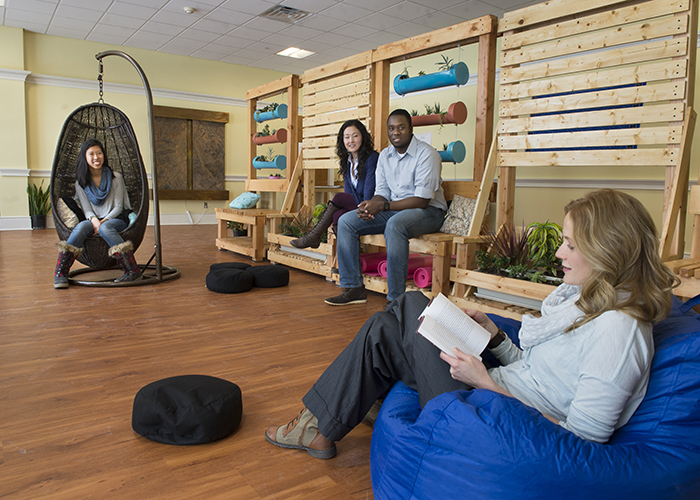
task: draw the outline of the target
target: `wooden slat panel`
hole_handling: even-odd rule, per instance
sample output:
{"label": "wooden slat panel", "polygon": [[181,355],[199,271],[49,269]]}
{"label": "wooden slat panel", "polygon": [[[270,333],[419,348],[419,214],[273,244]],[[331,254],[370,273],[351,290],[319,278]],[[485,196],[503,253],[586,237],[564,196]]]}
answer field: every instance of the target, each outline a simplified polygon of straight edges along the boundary
{"label": "wooden slat panel", "polygon": [[526,45],[544,42],[549,40],[606,29],[626,24],[630,24],[669,14],[687,12],[690,0],[680,0],[673,2],[666,0],[655,0],[644,3],[638,3],[613,10],[561,22],[551,25],[506,35],[502,39],[501,50],[512,50]]}
{"label": "wooden slat panel", "polygon": [[304,157],[308,159],[325,158],[337,159],[335,151],[335,148],[313,148],[309,149],[304,149]]}
{"label": "wooden slat panel", "polygon": [[369,66],[372,62],[372,51],[367,51],[362,53],[345,58],[341,60],[330,63],[329,64],[308,70],[301,76],[301,81],[304,86],[310,83],[354,70],[364,66]]}
{"label": "wooden slat panel", "polygon": [[370,102],[370,94],[359,94],[357,95],[343,98],[310,106],[304,106],[304,118],[305,122],[309,117],[346,109],[365,106],[369,106]]}
{"label": "wooden slat panel", "polygon": [[491,32],[497,26],[495,17],[489,15],[427,33],[377,47],[373,52],[373,62],[401,58],[407,55],[411,57],[417,57],[426,53],[433,53],[458,44],[463,45],[476,42],[480,35]]}
{"label": "wooden slat panel", "polygon": [[325,91],[312,94],[304,94],[304,101],[305,111],[307,106],[309,106],[342,98],[359,94],[368,94],[371,90],[371,86],[369,80],[363,80],[363,81],[349,85],[335,87]]}
{"label": "wooden slat panel", "polygon": [[611,49],[565,58],[542,62],[524,66],[506,67],[502,68],[499,77],[501,85],[586,71],[599,70],[620,65],[635,64],[665,58],[683,56],[687,55],[688,37],[664,40],[615,49]]}
{"label": "wooden slat panel", "polygon": [[574,16],[580,17],[586,13],[600,8],[609,7],[611,8],[617,4],[625,2],[628,0],[588,0],[584,2],[575,2],[571,0],[549,0],[546,4],[546,8],[541,4],[531,6],[505,13],[503,17],[499,20],[498,29],[499,33],[517,29],[552,20]]}
{"label": "wooden slat panel", "polygon": [[303,148],[306,149],[316,147],[327,147],[331,146],[335,147],[337,140],[337,135],[329,135],[329,136],[313,138],[308,138],[303,140]]}
{"label": "wooden slat panel", "polygon": [[506,135],[499,136],[498,140],[499,150],[535,149],[544,148],[587,147],[614,146],[646,145],[679,144],[682,136],[682,126],[664,127],[595,131],[521,135],[512,136]]}
{"label": "wooden slat panel", "polygon": [[332,134],[337,134],[339,129],[338,125],[332,124],[330,125],[321,126],[315,127],[303,127],[302,131],[304,139],[325,136]]}
{"label": "wooden slat panel", "polygon": [[576,128],[599,126],[609,126],[629,124],[663,122],[683,120],[684,112],[684,107],[682,103],[671,103],[673,104],[652,105],[640,107],[575,113],[537,117],[529,117],[509,119],[503,119],[499,121],[497,128],[499,134],[510,133],[529,132],[541,130],[565,130]]}
{"label": "wooden slat panel", "polygon": [[[330,159],[326,160],[305,160],[303,165],[305,169],[313,170],[320,169],[338,169],[339,167],[337,159],[333,160]],[[306,155],[306,151],[304,154]]]}
{"label": "wooden slat panel", "polygon": [[676,165],[678,161],[678,149],[651,149],[580,151],[504,153],[499,152],[499,167],[559,166],[578,167],[599,166],[659,166]]}
{"label": "wooden slat panel", "polygon": [[370,79],[370,75],[371,67],[364,67],[356,71],[335,77],[312,83],[305,84],[303,88],[304,100],[308,94],[309,95],[332,89],[334,88],[357,83]]}
{"label": "wooden slat panel", "polygon": [[335,113],[330,113],[322,115],[319,115],[303,119],[303,126],[305,130],[306,127],[336,123],[341,123],[351,119],[360,119],[369,117],[370,109],[367,107],[362,108],[352,109]]}
{"label": "wooden slat panel", "polygon": [[537,45],[527,48],[501,52],[501,63],[503,67],[520,64],[579,53],[583,51],[593,50],[668,36],[686,34],[689,20],[687,15],[678,17],[665,18],[652,22],[647,22],[624,26],[614,30],[586,34]]}
{"label": "wooden slat panel", "polygon": [[685,86],[684,82],[675,81],[658,84],[589,92],[584,92],[553,97],[549,98],[529,99],[518,101],[504,101],[499,106],[499,116],[506,117],[537,113],[541,113],[580,109],[587,109],[631,104],[648,103],[663,101],[685,99]]}
{"label": "wooden slat panel", "polygon": [[476,181],[472,182],[468,181],[443,181],[442,186],[444,191],[444,195],[447,200],[452,200],[455,194],[465,197],[476,199],[479,193],[481,183]]}
{"label": "wooden slat panel", "polygon": [[652,63],[639,66],[631,66],[618,69],[587,74],[584,78],[579,75],[512,85],[502,85],[500,91],[500,99],[505,100],[546,95],[590,89],[603,88],[612,86],[682,78],[686,77],[687,60],[683,59],[671,64],[667,62]]}
{"label": "wooden slat panel", "polygon": [[277,80],[251,89],[246,94],[246,100],[254,99],[258,99],[258,100],[271,97],[285,92],[292,84],[293,80],[298,75],[288,75]]}

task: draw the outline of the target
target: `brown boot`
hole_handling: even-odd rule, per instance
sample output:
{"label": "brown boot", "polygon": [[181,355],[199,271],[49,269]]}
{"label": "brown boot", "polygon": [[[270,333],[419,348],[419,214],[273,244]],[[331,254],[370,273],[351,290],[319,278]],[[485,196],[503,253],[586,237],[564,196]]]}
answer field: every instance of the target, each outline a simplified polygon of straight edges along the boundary
{"label": "brown boot", "polygon": [[318,430],[318,420],[308,409],[304,408],[296,417],[285,426],[271,426],[266,429],[265,434],[266,440],[277,446],[284,448],[305,450],[313,457],[321,459],[330,459],[336,455],[336,448],[335,444],[324,437]]}
{"label": "brown boot", "polygon": [[308,233],[301,237],[290,241],[290,244],[295,247],[301,249],[310,247],[311,248],[318,248],[320,245],[322,236],[333,223],[333,215],[339,208],[330,201],[315,227]]}
{"label": "brown boot", "polygon": [[56,244],[59,248],[59,253],[54,276],[54,288],[58,289],[67,288],[69,287],[69,271],[76,258],[77,258],[83,250],[68,244],[64,241],[61,241]]}
{"label": "brown boot", "polygon": [[142,275],[136,261],[133,252],[133,244],[129,241],[122,243],[114,246],[109,249],[108,254],[116,259],[125,271],[123,275],[115,280],[115,282],[125,282],[137,280]]}

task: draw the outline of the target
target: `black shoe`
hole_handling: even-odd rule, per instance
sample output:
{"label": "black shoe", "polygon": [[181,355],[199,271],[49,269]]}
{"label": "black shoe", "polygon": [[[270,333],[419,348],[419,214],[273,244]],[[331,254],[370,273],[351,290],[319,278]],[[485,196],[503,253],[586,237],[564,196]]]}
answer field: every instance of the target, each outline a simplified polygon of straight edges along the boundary
{"label": "black shoe", "polygon": [[360,287],[352,288],[347,288],[338,296],[326,299],[324,303],[334,306],[341,306],[355,304],[362,304],[367,302],[365,286]]}

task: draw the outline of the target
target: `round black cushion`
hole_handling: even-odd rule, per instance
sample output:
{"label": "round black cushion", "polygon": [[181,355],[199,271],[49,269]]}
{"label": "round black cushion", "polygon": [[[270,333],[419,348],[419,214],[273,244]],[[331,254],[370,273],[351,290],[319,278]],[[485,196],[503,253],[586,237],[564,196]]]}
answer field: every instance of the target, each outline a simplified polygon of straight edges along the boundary
{"label": "round black cushion", "polygon": [[206,277],[206,286],[209,290],[220,293],[239,293],[249,291],[253,286],[253,276],[245,270],[229,268],[215,269],[209,272]]}
{"label": "round black cushion", "polygon": [[251,265],[246,263],[240,262],[225,262],[223,263],[215,263],[210,266],[210,271],[217,269],[236,269],[245,270],[251,267]]}
{"label": "round black cushion", "polygon": [[228,436],[239,426],[242,415],[242,406],[241,391],[237,385],[225,380],[205,375],[185,375],[163,379],[149,384],[139,390],[134,399],[132,418],[132,428],[140,435],[151,440],[165,444],[188,445],[206,443]]}
{"label": "round black cushion", "polygon": [[253,276],[253,287],[270,288],[285,286],[289,283],[289,270],[283,266],[273,265],[262,265],[258,266],[252,266],[245,271]]}

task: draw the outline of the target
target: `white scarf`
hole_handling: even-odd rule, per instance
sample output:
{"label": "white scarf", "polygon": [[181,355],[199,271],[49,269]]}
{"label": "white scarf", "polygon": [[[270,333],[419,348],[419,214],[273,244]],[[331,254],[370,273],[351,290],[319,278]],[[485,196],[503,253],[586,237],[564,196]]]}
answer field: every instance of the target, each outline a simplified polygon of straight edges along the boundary
{"label": "white scarf", "polygon": [[543,301],[541,311],[542,315],[538,318],[531,315],[523,315],[522,324],[519,334],[520,345],[523,350],[560,336],[578,318],[585,314],[575,305],[580,296],[580,286],[562,284]]}

